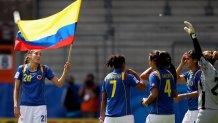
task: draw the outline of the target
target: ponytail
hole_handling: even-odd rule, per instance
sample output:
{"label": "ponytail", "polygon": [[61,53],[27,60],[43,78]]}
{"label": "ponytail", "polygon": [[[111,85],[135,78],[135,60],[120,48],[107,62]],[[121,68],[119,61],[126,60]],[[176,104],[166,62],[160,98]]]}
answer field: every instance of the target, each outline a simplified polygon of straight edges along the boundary
{"label": "ponytail", "polygon": [[25,57],[24,62],[24,64],[28,64],[30,59],[28,55],[28,53]]}
{"label": "ponytail", "polygon": [[113,55],[111,56],[110,57],[107,62],[106,65],[108,67],[112,68],[114,64],[114,57],[116,56]]}
{"label": "ponytail", "polygon": [[171,61],[172,61],[171,58],[170,54],[168,52],[164,51],[155,50],[153,51],[149,54],[150,58],[150,60],[154,60],[156,62],[156,66],[159,68],[168,69],[171,73],[176,81],[177,79],[177,75],[176,70],[174,66]]}
{"label": "ponytail", "polygon": [[113,68],[114,67],[116,69],[121,69],[123,64],[125,63],[125,57],[122,55],[114,55],[110,56],[106,64],[107,67]]}
{"label": "ponytail", "polygon": [[24,64],[28,64],[30,61],[29,54],[33,53],[33,50],[28,50],[30,51],[27,51],[26,55],[25,53]]}
{"label": "ponytail", "polygon": [[174,65],[171,63],[169,67],[169,70],[173,76],[176,82],[177,78],[177,73]]}

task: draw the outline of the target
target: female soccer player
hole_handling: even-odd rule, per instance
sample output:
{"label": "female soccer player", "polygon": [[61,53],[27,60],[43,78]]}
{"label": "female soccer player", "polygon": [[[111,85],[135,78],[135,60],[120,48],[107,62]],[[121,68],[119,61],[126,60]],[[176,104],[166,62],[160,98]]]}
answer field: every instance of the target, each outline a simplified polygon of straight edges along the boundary
{"label": "female soccer player", "polygon": [[192,24],[186,21],[184,23],[186,26],[184,28],[185,31],[190,35],[194,45],[194,47],[198,61],[202,70],[201,80],[199,84],[199,92],[198,105],[199,113],[197,117],[197,123],[217,123],[218,121],[218,73],[214,66],[213,65],[218,59],[218,51],[206,51],[202,53],[202,51],[197,39],[194,28],[193,28]]}
{"label": "female soccer player", "polygon": [[[19,66],[17,71],[15,75],[14,99],[14,111],[15,117],[19,118],[18,123],[47,123],[47,111],[45,101],[45,92],[44,88],[45,84],[45,78],[47,78],[53,82],[56,86],[61,87],[63,84],[65,80],[67,73],[68,72],[70,68],[70,64],[68,63],[65,64],[63,73],[62,74],[61,78],[57,78],[54,74],[53,72],[48,66],[40,64],[41,62],[41,51],[39,50],[29,50],[25,59],[25,64]],[[20,93],[20,87],[21,89],[21,97],[19,97]]]}
{"label": "female soccer player", "polygon": [[[194,50],[191,50],[185,53],[184,53],[181,59],[181,61],[176,71],[177,71],[178,78],[177,76],[177,82],[181,84],[183,82],[185,82],[187,86],[187,93],[183,94],[179,94],[175,99],[176,103],[185,98],[188,98],[188,110],[185,115],[183,119],[182,123],[195,123],[197,119],[198,111],[198,94],[197,92],[198,88],[198,84],[200,80],[201,75],[201,71],[199,66],[198,65],[198,61]],[[190,69],[190,70],[182,74],[181,75],[181,71],[184,65],[185,65],[186,68]]]}
{"label": "female soccer player", "polygon": [[132,86],[144,91],[145,91],[145,87],[144,82],[140,81],[139,77],[136,72],[130,69],[125,71],[125,65],[126,67],[125,61],[125,57],[121,55],[112,55],[107,62],[107,67],[109,67],[113,68],[113,72],[110,73],[106,76],[102,85],[102,95],[101,108],[99,122],[102,123],[134,123],[134,119],[131,111],[130,102],[130,87]]}
{"label": "female soccer player", "polygon": [[146,119],[146,123],[173,123],[175,122],[175,118],[173,104],[174,103],[173,98],[177,96],[176,83],[176,79],[175,81],[176,75],[176,71],[174,67],[171,63],[171,59],[170,55],[166,52],[165,51],[153,50],[149,55],[149,63],[153,71],[149,76],[150,94],[148,98],[141,101],[144,106],[151,105],[151,111],[149,115],[148,115]]}

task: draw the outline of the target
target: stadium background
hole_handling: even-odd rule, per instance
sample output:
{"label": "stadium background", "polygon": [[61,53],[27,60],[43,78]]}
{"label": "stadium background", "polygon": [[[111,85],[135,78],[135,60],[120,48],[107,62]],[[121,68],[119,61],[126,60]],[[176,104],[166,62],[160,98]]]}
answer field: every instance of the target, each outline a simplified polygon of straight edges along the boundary
{"label": "stadium background", "polygon": [[[77,83],[81,85],[87,73],[93,73],[96,77],[96,81],[100,84],[104,77],[110,70],[106,69],[105,63],[108,56],[115,53],[123,54],[126,56],[127,68],[132,68],[141,74],[148,66],[148,53],[153,49],[167,50],[172,56],[175,67],[179,64],[182,54],[193,47],[189,36],[183,30],[183,21],[187,20],[194,24],[197,31],[197,35],[202,46],[203,50],[218,50],[218,0],[83,0],[75,39],[71,59],[72,69],[70,74],[74,75]],[[13,10],[19,10],[22,19],[36,19],[48,16],[61,10],[75,0],[0,0],[0,51],[0,56],[5,55],[5,50],[9,46],[13,47],[14,39],[18,27],[13,23]],[[7,82],[2,80],[0,83],[0,122],[9,122],[13,116],[13,81]],[[64,115],[65,111],[60,103],[62,91],[64,87],[58,89],[49,82],[46,82],[46,96],[48,107],[48,118],[61,118],[63,119],[53,121],[64,122]],[[60,76],[68,54],[68,47],[55,50],[44,51],[43,56],[42,63],[48,65],[56,72],[57,76]],[[135,117],[136,123],[144,123],[148,110],[143,108],[140,104],[140,100],[144,95],[148,95],[148,92],[143,93],[132,88],[132,106]],[[178,104],[175,104],[176,112],[176,122],[180,123],[187,109],[186,100]],[[11,62],[16,64],[11,68],[15,71],[18,65],[23,64],[24,52],[16,52]],[[0,80],[5,77],[5,71],[3,67],[0,67]],[[185,86],[178,86],[180,94],[185,91]],[[90,119],[84,119],[81,123],[90,121]],[[9,121],[4,120],[1,118],[10,118]],[[3,66],[2,57],[0,57],[1,64]],[[11,52],[7,53],[7,55],[14,54]],[[9,72],[13,75],[13,71]],[[6,76],[10,80],[9,76]],[[216,69],[218,65],[216,64]]]}

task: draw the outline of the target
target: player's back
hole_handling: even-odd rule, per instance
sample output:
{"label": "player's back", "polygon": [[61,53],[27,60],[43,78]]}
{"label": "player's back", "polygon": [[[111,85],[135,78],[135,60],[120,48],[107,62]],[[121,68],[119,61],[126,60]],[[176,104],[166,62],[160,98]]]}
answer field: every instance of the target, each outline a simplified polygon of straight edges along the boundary
{"label": "player's back", "polygon": [[130,103],[130,87],[131,85],[129,81],[128,83],[128,77],[130,76],[129,80],[132,77],[126,73],[125,73],[120,70],[114,70],[114,71],[107,75],[104,82],[104,85],[103,85],[107,94],[107,102],[106,111],[105,115],[111,117],[118,117],[131,114]]}
{"label": "player's back", "polygon": [[[152,107],[151,114],[174,114],[174,110],[173,106],[174,100],[173,101],[174,95],[174,91],[176,88],[176,84],[173,76],[169,70],[165,69],[159,69],[153,72],[152,72],[149,78],[149,82],[151,82],[151,84],[151,86],[153,86],[158,89],[158,96],[155,101],[151,104]],[[156,79],[152,79],[152,75],[154,78]],[[152,85],[152,84],[156,84],[154,85]]]}

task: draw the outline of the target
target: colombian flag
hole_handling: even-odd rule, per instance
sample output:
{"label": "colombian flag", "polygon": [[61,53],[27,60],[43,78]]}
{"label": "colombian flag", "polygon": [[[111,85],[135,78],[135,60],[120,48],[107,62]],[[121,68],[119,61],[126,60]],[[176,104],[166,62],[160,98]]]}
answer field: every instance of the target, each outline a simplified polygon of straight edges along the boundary
{"label": "colombian flag", "polygon": [[69,45],[73,43],[75,33],[79,15],[81,3],[81,0],[77,0],[63,10],[51,16],[44,18],[36,20],[19,20],[17,24],[20,31],[18,33],[16,37],[15,44],[15,50],[22,51],[24,51],[34,49],[53,49]]}

